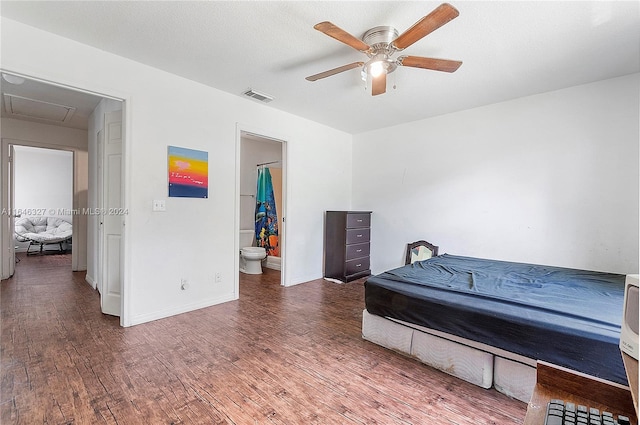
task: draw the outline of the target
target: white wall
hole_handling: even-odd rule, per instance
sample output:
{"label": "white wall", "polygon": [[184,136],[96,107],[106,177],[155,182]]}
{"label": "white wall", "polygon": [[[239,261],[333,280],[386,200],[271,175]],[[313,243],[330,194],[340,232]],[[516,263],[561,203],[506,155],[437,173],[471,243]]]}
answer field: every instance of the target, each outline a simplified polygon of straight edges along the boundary
{"label": "white wall", "polygon": [[[22,212],[22,217],[59,217],[69,222],[73,221],[73,153],[68,151],[21,146],[15,146],[13,162],[15,169],[15,178],[14,182],[15,194],[15,210]],[[21,250],[25,250],[29,242],[16,242]]]}
{"label": "white wall", "polygon": [[[237,257],[236,176],[236,133],[238,124],[261,130],[260,135],[280,134],[288,143],[288,204],[286,266],[286,284],[296,284],[322,276],[323,215],[325,210],[349,208],[351,196],[351,136],[345,133],[194,82],[10,20],[2,17],[2,69],[125,99],[125,200],[129,213],[125,220],[125,239],[124,325],[135,324],[237,298]],[[209,199],[167,198],[167,144],[209,151]],[[152,199],[166,199],[166,212],[152,212]],[[180,278],[186,278],[191,285],[188,291],[180,291]],[[222,277],[222,283],[214,283],[213,277],[218,271]]]}
{"label": "white wall", "polygon": [[[73,185],[74,195],[74,209],[87,209],[86,196],[87,191],[88,171],[87,131],[7,118],[2,118],[0,122],[0,137],[2,137],[2,149],[7,149],[8,144],[53,148],[73,151],[74,161]],[[74,242],[73,247],[73,269],[77,271],[85,270],[87,266],[87,247],[86,243],[87,221],[85,215],[77,215],[73,223]],[[3,224],[0,228],[0,237],[4,244],[13,239],[12,229],[5,233],[4,220],[8,220],[7,216],[2,216]],[[0,256],[0,261],[3,265],[3,270],[7,270],[5,262],[8,256]],[[5,187],[4,174],[0,178],[0,184],[4,191]]]}
{"label": "white wall", "polygon": [[13,162],[15,169],[15,209],[22,210],[42,211],[41,215],[61,218],[72,223],[73,217],[72,211],[73,207],[73,153],[69,151],[20,146],[14,146],[15,153]]}
{"label": "white wall", "polygon": [[625,273],[638,273],[639,243],[639,75],[636,74],[446,115],[354,136],[353,205],[355,209],[372,210],[372,271],[376,273],[402,265],[406,243],[423,238],[441,247],[443,253]]}
{"label": "white wall", "polygon": [[[254,133],[279,136],[287,142],[287,216],[286,285],[322,277],[323,211],[360,208],[373,211],[372,266],[375,273],[401,264],[406,242],[423,238],[442,246],[443,252],[623,272],[638,271],[638,75],[578,87],[470,110],[354,136],[274,109],[42,31],[2,17],[0,66],[5,70],[125,99],[125,196],[128,212],[125,229],[124,325],[135,324],[237,298],[237,185],[236,154],[238,125],[251,128]],[[209,151],[209,199],[167,198],[167,144]],[[167,212],[151,212],[153,199],[166,199]],[[186,278],[191,285],[188,291],[180,291],[180,278]],[[214,273],[221,273],[222,283],[214,283]]]}

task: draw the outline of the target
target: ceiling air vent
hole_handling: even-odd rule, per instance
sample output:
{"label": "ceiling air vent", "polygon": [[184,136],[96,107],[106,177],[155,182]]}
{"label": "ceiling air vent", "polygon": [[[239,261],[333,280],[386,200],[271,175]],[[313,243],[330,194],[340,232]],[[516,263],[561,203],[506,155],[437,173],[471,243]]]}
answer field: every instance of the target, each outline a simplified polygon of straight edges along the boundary
{"label": "ceiling air vent", "polygon": [[266,103],[268,103],[275,99],[273,97],[263,93],[258,92],[252,89],[249,89],[243,93],[246,96],[257,100]]}

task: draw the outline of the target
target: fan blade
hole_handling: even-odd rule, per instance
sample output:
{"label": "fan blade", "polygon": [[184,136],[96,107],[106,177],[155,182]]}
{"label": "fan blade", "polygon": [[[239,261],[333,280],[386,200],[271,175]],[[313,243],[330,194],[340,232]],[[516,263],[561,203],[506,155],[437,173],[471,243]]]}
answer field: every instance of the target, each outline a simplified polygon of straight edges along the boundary
{"label": "fan blade", "polygon": [[429,58],[414,56],[402,56],[397,59],[398,65],[412,67],[448,72],[453,73],[461,66],[462,62],[453,60]]}
{"label": "fan blade", "polygon": [[384,72],[378,76],[371,79],[372,83],[372,95],[374,96],[385,93],[386,91],[386,79],[387,75],[386,72]]}
{"label": "fan blade", "polygon": [[348,45],[353,48],[362,52],[367,52],[371,47],[365,43],[361,40],[341,29],[330,22],[327,21],[316,24],[313,28],[343,43]]}
{"label": "fan blade", "polygon": [[314,81],[334,75],[354,68],[361,67],[365,64],[362,62],[355,62],[353,63],[336,68],[323,72],[310,76],[306,77],[306,80],[310,81]]}
{"label": "fan blade", "polygon": [[392,42],[392,46],[397,50],[403,50],[425,36],[434,31],[458,16],[459,14],[458,10],[445,2],[429,14],[414,24],[414,25],[399,36]]}

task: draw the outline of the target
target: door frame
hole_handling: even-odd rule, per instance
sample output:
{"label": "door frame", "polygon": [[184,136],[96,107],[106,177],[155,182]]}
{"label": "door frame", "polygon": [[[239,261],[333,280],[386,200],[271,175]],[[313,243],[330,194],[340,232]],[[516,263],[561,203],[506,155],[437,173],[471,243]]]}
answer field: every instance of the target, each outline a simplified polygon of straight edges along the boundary
{"label": "door frame", "polygon": [[[235,195],[234,252],[239,254],[240,212],[240,184],[241,162],[241,142],[243,134],[247,133],[265,139],[281,143],[282,173],[282,210],[281,214],[283,219],[282,224],[282,236],[279,240],[280,247],[281,269],[281,277],[280,282],[281,286],[288,286],[286,267],[287,237],[287,231],[286,227],[288,186],[287,172],[288,168],[287,156],[288,138],[273,131],[263,129],[240,123],[236,124],[236,170]],[[237,299],[239,295],[239,255],[234,255],[234,295]]]}
{"label": "door frame", "polygon": [[13,166],[9,162],[14,160],[10,157],[10,146],[15,139],[2,138],[0,141],[0,189],[1,193],[0,198],[0,253],[5,254],[0,256],[0,279],[7,279],[14,275],[15,267],[15,245],[13,242],[13,236],[14,232],[13,225],[14,220],[13,215],[13,211],[9,210],[13,207],[10,197],[13,196],[13,188],[9,186],[13,184]]}
{"label": "door frame", "polygon": [[[20,139],[2,138],[2,152],[3,150],[2,162],[3,166],[9,164],[10,171],[8,170],[11,174],[6,182],[3,181],[2,187],[4,193],[6,190],[6,199],[3,199],[2,207],[3,211],[10,206],[14,205],[15,197],[15,155],[14,146],[20,146],[69,152],[72,154],[72,211],[79,211],[77,187],[77,173],[78,167],[77,148],[70,146],[51,144]],[[9,253],[9,262],[13,259],[14,264],[8,264],[10,271],[15,264],[15,245],[13,242],[13,229],[15,218],[13,214],[7,217],[9,221],[7,229],[6,237],[9,241],[3,241],[3,245],[8,243],[7,249]],[[71,269],[77,272],[79,265],[78,250],[72,250],[72,260]],[[75,236],[80,233],[80,229],[81,223],[73,217],[72,222],[72,232]],[[11,159],[4,156],[5,151],[9,155],[12,153]],[[7,206],[4,202],[8,202]]]}
{"label": "door frame", "polygon": [[[132,122],[131,94],[115,92],[112,88],[98,87],[86,87],[87,82],[82,82],[83,86],[60,82],[50,79],[5,68],[0,68],[0,72],[6,72],[14,75],[70,90],[81,92],[104,98],[118,101],[122,103],[122,149],[123,167],[122,171],[123,207],[131,213],[131,171],[132,163],[129,153],[129,141],[133,139],[131,134]],[[130,226],[125,225],[130,221],[130,216],[123,216],[123,249],[121,266],[122,284],[122,291],[120,325],[124,327],[132,326],[130,275],[131,271]],[[0,251],[7,253],[9,249],[13,249],[13,232],[4,226],[6,220],[2,219],[0,227]],[[0,187],[2,208],[6,205],[4,200],[8,195],[8,191],[6,178],[0,174]],[[7,268],[5,258],[9,256],[2,255],[0,276],[4,279]],[[4,139],[2,139],[2,160],[4,160],[6,151]],[[87,255],[94,252],[97,247],[87,245]],[[100,229],[95,228],[96,235]],[[74,151],[74,166],[76,160]],[[88,151],[89,158],[91,162],[91,156]]]}
{"label": "door frame", "polygon": [[[0,180],[7,179],[7,190],[3,194],[1,204],[2,212],[2,222],[0,226],[7,228],[6,232],[0,232],[8,238],[10,238],[11,243],[7,250],[8,254],[2,265],[2,276],[8,275],[9,277],[14,275],[15,269],[15,246],[12,229],[14,229],[15,223],[15,155],[14,144],[8,142],[5,144],[6,139],[2,139],[2,145],[1,164],[5,170]],[[2,246],[4,249],[4,240]]]}

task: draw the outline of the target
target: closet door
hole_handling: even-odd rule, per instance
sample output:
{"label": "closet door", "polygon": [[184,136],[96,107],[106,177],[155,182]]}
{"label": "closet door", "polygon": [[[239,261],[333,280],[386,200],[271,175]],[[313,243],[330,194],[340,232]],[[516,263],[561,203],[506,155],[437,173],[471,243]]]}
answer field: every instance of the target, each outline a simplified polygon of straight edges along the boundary
{"label": "closet door", "polygon": [[123,247],[123,230],[125,214],[122,181],[123,183],[122,142],[122,111],[118,111],[105,114],[104,135],[102,153],[102,193],[100,209],[100,223],[102,236],[101,275],[101,308],[103,313],[116,316],[121,316],[122,261]]}

